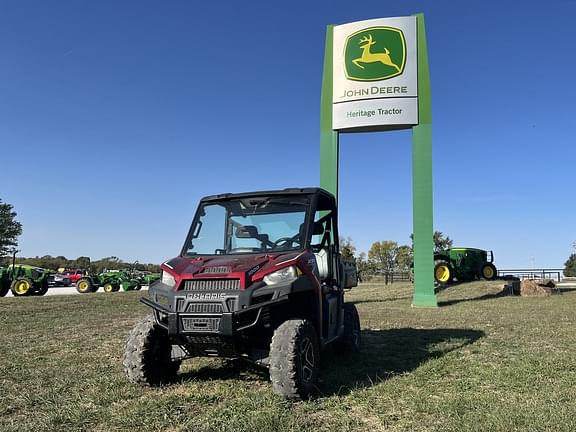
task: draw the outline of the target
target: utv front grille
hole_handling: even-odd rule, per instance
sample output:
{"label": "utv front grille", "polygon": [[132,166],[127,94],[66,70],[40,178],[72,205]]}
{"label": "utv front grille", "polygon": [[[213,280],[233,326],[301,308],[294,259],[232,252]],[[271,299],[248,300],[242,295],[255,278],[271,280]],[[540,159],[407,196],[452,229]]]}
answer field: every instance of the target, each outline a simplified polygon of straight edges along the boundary
{"label": "utv front grille", "polygon": [[223,313],[223,308],[221,303],[211,303],[200,302],[196,303],[189,303],[186,309],[186,313],[209,314],[219,314]]}
{"label": "utv front grille", "polygon": [[183,289],[186,291],[221,291],[240,290],[240,279],[201,279],[199,280],[188,280],[184,281],[184,285]]}
{"label": "utv front grille", "polygon": [[182,318],[182,327],[184,331],[199,332],[216,332],[219,330],[220,318]]}

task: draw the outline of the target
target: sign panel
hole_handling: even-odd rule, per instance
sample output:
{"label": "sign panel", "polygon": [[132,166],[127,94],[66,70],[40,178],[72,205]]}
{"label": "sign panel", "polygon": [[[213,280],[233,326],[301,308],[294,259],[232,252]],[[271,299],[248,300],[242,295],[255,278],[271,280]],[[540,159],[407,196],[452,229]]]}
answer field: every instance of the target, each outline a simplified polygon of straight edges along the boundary
{"label": "sign panel", "polygon": [[418,89],[416,17],[403,17],[376,19],[345,24],[334,27],[333,57],[333,130],[370,130],[408,128],[418,124]]}

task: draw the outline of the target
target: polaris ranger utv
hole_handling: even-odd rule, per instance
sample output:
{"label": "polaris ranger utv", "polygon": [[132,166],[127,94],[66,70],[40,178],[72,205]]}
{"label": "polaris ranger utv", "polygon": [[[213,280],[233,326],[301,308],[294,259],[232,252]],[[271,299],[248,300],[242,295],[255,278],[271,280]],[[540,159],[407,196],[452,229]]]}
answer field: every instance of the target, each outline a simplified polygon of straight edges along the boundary
{"label": "polaris ranger utv", "polygon": [[198,356],[243,357],[268,368],[274,391],[289,399],[303,399],[315,389],[319,371],[320,351],[330,344],[340,351],[357,352],[360,347],[360,323],[355,305],[344,302],[344,290],[357,286],[357,274],[354,262],[344,259],[339,252],[336,202],[332,195],[319,187],[209,196],[201,200],[180,255],[162,264],[161,280],[150,286],[148,296],[140,300],[153,309],[153,316],[140,321],[131,332],[126,343],[123,365],[130,381],[148,386],[174,379],[182,359]]}

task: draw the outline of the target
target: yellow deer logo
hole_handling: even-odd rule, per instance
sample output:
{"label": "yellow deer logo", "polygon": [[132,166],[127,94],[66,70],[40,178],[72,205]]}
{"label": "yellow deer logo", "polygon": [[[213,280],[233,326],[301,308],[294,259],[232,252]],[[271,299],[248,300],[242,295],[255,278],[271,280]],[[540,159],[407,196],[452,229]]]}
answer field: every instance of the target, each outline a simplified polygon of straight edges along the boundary
{"label": "yellow deer logo", "polygon": [[360,63],[372,63],[379,62],[385,65],[390,66],[394,68],[399,72],[401,70],[399,66],[392,62],[390,55],[390,51],[386,48],[384,48],[384,52],[378,53],[374,53],[370,52],[372,44],[373,46],[377,42],[372,40],[372,36],[370,34],[366,37],[363,37],[359,43],[362,52],[362,56],[351,61],[360,68],[365,69]]}

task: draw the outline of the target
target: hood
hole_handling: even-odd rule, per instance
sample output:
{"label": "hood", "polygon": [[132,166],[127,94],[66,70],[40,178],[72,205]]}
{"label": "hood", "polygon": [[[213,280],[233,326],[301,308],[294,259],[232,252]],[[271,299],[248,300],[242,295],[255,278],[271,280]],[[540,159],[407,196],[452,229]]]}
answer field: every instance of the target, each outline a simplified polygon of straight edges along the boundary
{"label": "hood", "polygon": [[253,274],[265,272],[269,267],[271,271],[278,264],[284,261],[291,260],[303,252],[299,251],[289,251],[291,252],[268,254],[231,255],[221,256],[223,255],[189,257],[177,257],[165,262],[162,266],[182,279],[217,278],[239,278],[248,282]]}

